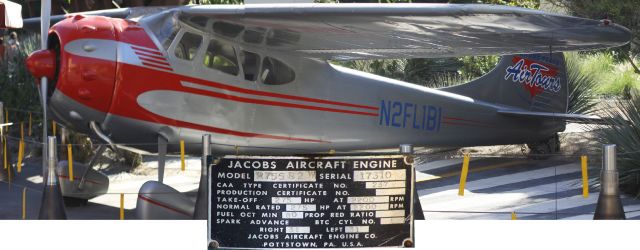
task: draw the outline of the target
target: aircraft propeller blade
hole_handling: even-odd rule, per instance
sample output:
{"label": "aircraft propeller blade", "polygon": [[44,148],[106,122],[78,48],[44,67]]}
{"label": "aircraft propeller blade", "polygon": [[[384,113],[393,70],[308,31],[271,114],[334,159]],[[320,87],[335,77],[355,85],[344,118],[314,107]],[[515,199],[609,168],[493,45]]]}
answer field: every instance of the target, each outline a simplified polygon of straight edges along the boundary
{"label": "aircraft propeller blade", "polygon": [[[46,165],[47,159],[47,137],[48,133],[47,110],[47,88],[48,80],[45,76],[41,78],[40,91],[41,101],[43,113],[43,140],[42,138],[43,146],[43,176],[45,176]],[[50,25],[51,4],[51,0],[42,0],[41,3],[41,50],[46,50],[48,43],[48,32]]]}

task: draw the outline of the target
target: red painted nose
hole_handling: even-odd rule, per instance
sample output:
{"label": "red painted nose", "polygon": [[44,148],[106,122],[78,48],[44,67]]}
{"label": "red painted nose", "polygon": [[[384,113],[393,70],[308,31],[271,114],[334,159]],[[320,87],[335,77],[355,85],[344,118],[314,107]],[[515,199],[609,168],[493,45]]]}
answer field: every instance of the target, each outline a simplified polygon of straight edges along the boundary
{"label": "red painted nose", "polygon": [[32,53],[27,57],[26,61],[27,67],[31,74],[39,80],[42,77],[46,77],[49,79],[53,79],[55,76],[55,71],[56,67],[55,62],[55,51],[51,50],[39,50]]}

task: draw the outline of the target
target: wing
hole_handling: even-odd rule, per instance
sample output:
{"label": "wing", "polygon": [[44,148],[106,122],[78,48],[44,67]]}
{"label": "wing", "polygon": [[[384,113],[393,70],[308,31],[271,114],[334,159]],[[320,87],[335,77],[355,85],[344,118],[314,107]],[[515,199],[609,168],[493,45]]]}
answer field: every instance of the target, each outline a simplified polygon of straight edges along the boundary
{"label": "wing", "polygon": [[587,50],[625,45],[631,38],[629,30],[617,24],[542,12],[534,10],[496,5],[428,4],[257,4],[225,6],[217,5],[177,7],[141,20],[153,30],[179,20],[203,31],[224,36],[246,46],[261,46],[271,50],[277,50],[312,58],[336,60],[395,58],[455,57],[469,55],[485,55],[531,53],[545,53],[561,51]]}
{"label": "wing", "polygon": [[[170,7],[135,7],[131,8],[109,9],[104,10],[90,11],[85,12],[69,13],[74,15],[101,16],[116,18],[121,18],[135,20],[151,14],[155,14],[164,10],[170,9]],[[35,32],[40,32],[40,17],[34,17],[32,18],[24,19],[24,24],[23,28]],[[55,15],[51,17],[51,25],[55,24],[66,17],[68,15]]]}

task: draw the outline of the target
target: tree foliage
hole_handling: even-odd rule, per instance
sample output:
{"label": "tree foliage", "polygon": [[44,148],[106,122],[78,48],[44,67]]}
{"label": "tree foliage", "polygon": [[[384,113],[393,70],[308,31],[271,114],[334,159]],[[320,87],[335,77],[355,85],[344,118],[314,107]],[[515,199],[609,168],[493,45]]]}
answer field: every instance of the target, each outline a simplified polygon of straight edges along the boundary
{"label": "tree foliage", "polygon": [[640,74],[640,70],[638,66],[637,59],[640,55],[640,0],[548,0],[553,4],[561,7],[565,9],[572,15],[580,17],[584,17],[594,19],[609,19],[616,23],[624,26],[632,31],[632,39],[629,45],[613,49],[618,58],[628,60],[634,68],[636,73]]}

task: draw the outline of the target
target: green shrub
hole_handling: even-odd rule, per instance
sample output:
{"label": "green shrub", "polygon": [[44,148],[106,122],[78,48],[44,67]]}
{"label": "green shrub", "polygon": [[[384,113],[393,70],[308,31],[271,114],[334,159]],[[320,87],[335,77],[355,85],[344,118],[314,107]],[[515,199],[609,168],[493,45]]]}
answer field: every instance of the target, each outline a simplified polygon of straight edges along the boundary
{"label": "green shrub", "polygon": [[588,70],[581,63],[583,58],[577,53],[565,53],[565,59],[569,94],[568,107],[567,113],[582,114],[589,114],[594,112],[597,104],[598,104],[596,86],[597,88],[597,75]]}
{"label": "green shrub", "polygon": [[636,89],[630,91],[630,95],[628,99],[618,98],[606,107],[603,116],[607,125],[605,128],[596,130],[596,137],[599,142],[603,144],[617,144],[617,165],[619,172],[619,178],[621,187],[625,192],[633,194],[637,196],[640,195],[640,98],[640,94]]}

